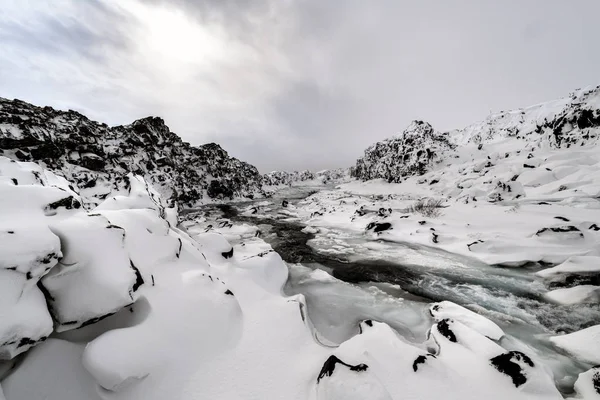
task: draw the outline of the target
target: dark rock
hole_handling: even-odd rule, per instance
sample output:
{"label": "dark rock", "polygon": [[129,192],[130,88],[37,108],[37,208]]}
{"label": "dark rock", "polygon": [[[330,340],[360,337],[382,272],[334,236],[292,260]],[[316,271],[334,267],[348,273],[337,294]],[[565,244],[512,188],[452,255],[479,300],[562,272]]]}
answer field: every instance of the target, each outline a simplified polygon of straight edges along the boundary
{"label": "dark rock", "polygon": [[436,358],[436,356],[432,354],[427,354],[425,355],[421,355],[416,358],[413,363],[413,368],[414,372],[417,372],[419,367],[418,368],[419,364],[425,364],[426,360],[427,362],[428,357],[435,358]]}
{"label": "dark rock", "polygon": [[512,379],[514,385],[518,387],[527,382],[527,378],[526,375],[518,362],[522,362],[534,368],[534,363],[528,356],[521,352],[515,351],[510,351],[510,352],[502,354],[491,359],[490,362],[498,371],[507,375]]}
{"label": "dark rock", "polygon": [[570,222],[570,220],[568,218],[560,216],[556,216],[553,218],[561,220],[565,222]]}
{"label": "dark rock", "polygon": [[225,259],[229,259],[229,258],[233,257],[234,250],[232,246],[231,250],[230,250],[226,252],[222,252],[221,254]]}
{"label": "dark rock", "polygon": [[332,376],[337,364],[340,364],[348,368],[352,371],[359,372],[366,371],[369,367],[365,364],[359,364],[354,366],[346,363],[342,361],[332,354],[324,363],[320,372],[317,379],[317,383],[319,383],[321,379],[327,376]]}
{"label": "dark rock", "polygon": [[391,224],[386,222],[382,223],[381,223],[372,222],[367,225],[366,230],[371,230],[371,229],[376,233],[392,229],[392,225]]}
{"label": "dark rock", "polygon": [[287,200],[283,200],[282,203],[282,207],[288,207],[288,203],[289,204]]}
{"label": "dark rock", "polygon": [[441,335],[445,337],[450,341],[456,343],[457,339],[454,333],[451,329],[449,324],[450,320],[448,319],[443,319],[437,323],[437,329]]}

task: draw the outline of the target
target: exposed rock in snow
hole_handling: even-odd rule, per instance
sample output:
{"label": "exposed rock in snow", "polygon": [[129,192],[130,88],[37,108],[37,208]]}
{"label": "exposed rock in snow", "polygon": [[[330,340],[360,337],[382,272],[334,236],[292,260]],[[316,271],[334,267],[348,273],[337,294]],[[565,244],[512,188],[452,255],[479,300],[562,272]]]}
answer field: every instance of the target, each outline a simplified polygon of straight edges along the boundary
{"label": "exposed rock in snow", "polygon": [[10,360],[19,354],[28,350],[33,346],[45,340],[52,333],[53,323],[46,307],[46,301],[42,293],[35,284],[28,282],[24,274],[2,269],[0,273],[0,313],[1,317],[0,332],[0,360]]}
{"label": "exposed rock in snow", "polygon": [[111,127],[93,121],[74,111],[58,111],[48,107],[37,107],[19,100],[0,99],[0,154],[23,161],[33,160],[65,177],[80,188],[85,200],[96,205],[113,191],[128,190],[128,180],[124,178],[130,172],[143,177],[150,183],[170,202],[176,202],[182,205],[194,205],[207,198],[230,198],[240,196],[252,196],[262,191],[262,178],[255,167],[231,157],[218,145],[213,143],[195,147],[183,141],[167,127],[162,119],[151,117],[135,121],[130,125]]}
{"label": "exposed rock in snow", "polygon": [[539,145],[545,144],[550,146],[567,148],[584,143],[595,143],[598,139],[597,129],[600,128],[600,86],[580,89],[573,92],[567,97],[557,100],[539,104],[527,108],[491,114],[484,121],[473,124],[463,129],[450,132],[455,141],[461,145],[468,143],[487,143],[501,140],[507,138],[515,138]]}
{"label": "exposed rock in snow", "polygon": [[573,256],[564,262],[554,267],[545,269],[535,274],[551,282],[557,283],[572,284],[579,281],[590,280],[600,280],[600,256]]}
{"label": "exposed rock in snow", "polygon": [[595,365],[600,365],[600,325],[596,325],[570,334],[559,336],[555,336],[551,338],[552,343],[568,352],[569,353],[579,360]]}
{"label": "exposed rock in snow", "polygon": [[[421,175],[430,170],[434,163],[459,158],[462,146],[477,147],[473,155],[479,153],[481,158],[471,166],[471,172],[484,175],[501,159],[500,152],[486,151],[489,144],[495,144],[512,140],[515,144],[511,152],[504,152],[504,159],[516,150],[517,155],[524,148],[529,150],[544,149],[568,148],[595,144],[600,136],[600,86],[575,91],[568,97],[522,109],[492,114],[485,120],[462,129],[438,134],[427,122],[414,121],[402,134],[375,144],[367,149],[363,157],[358,160],[352,172],[353,176],[363,180],[382,178],[389,182],[401,182],[406,176]],[[544,170],[529,173],[523,177],[521,183],[531,185],[543,184],[556,179],[552,175],[552,170]],[[528,158],[521,164],[522,170],[537,170],[544,161],[536,158],[530,152]],[[494,200],[499,196],[498,183],[506,193],[510,191],[512,183],[499,181],[491,195]],[[510,195],[515,197],[523,194],[520,188],[517,193]]]}
{"label": "exposed rock in snow", "polygon": [[431,125],[422,121],[413,121],[405,131],[397,136],[377,143],[366,149],[363,157],[358,160],[356,165],[352,172],[352,176],[365,180],[382,178],[389,182],[399,182],[407,176],[424,174],[435,161],[439,161],[443,153],[449,151],[453,146],[446,135],[435,132]]}
{"label": "exposed rock in snow", "polygon": [[289,186],[296,182],[311,181],[316,178],[315,174],[310,171],[306,170],[301,172],[295,171],[291,172],[283,171],[273,171],[263,175],[263,181],[265,185],[270,186],[283,186],[281,185]]}

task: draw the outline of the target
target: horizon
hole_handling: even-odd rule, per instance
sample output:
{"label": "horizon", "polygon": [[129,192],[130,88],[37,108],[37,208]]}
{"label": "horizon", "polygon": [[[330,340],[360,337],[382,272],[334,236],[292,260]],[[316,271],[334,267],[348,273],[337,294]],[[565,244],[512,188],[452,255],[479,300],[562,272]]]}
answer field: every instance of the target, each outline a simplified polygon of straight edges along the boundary
{"label": "horizon", "polygon": [[231,155],[255,166],[263,173],[275,170],[317,170],[350,167],[369,145],[403,131],[414,120],[426,120],[438,131],[456,130],[486,118],[491,112],[522,108],[567,96],[572,90],[597,84],[596,68],[600,63],[600,54],[591,50],[600,30],[593,17],[600,12],[600,2],[584,1],[575,6],[560,1],[504,2],[500,4],[439,3],[434,6],[384,0],[371,3],[263,0],[252,2],[227,1],[93,0],[82,2],[66,0],[51,4],[24,4],[15,0],[1,0],[6,11],[0,18],[0,36],[5,51],[0,55],[2,96],[21,99],[33,104],[77,111],[93,120],[113,126],[129,124],[147,116],[161,116],[172,131],[194,146],[215,141]]}

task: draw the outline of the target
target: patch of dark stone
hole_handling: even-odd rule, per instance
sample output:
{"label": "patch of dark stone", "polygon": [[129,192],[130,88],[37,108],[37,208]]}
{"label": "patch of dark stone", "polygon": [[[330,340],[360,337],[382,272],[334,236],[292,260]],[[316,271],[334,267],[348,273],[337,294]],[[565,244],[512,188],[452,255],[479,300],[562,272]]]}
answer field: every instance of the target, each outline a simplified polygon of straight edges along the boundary
{"label": "patch of dark stone", "polygon": [[596,272],[590,273],[583,273],[563,275],[559,277],[554,279],[548,283],[548,288],[551,289],[564,288],[568,288],[581,285],[587,285],[600,286],[600,273]]}
{"label": "patch of dark stone", "polygon": [[565,222],[570,222],[570,220],[568,218],[560,216],[556,216],[553,218],[564,221]]}
{"label": "patch of dark stone", "polygon": [[418,221],[419,225],[425,225],[426,223],[426,221],[422,220],[423,221]]}
{"label": "patch of dark stone", "polygon": [[224,293],[226,295],[234,296],[233,292],[231,290],[227,289]]}
{"label": "patch of dark stone", "polygon": [[517,351],[510,351],[510,352],[499,355],[491,359],[490,362],[495,369],[511,378],[515,387],[519,387],[527,382],[527,378],[518,362],[523,362],[531,367],[534,367],[534,363],[528,356],[521,352]]}
{"label": "patch of dark stone", "polygon": [[600,227],[596,224],[595,223],[593,224],[588,228],[589,230],[600,231]]}
{"label": "patch of dark stone", "polygon": [[26,346],[31,346],[36,344],[38,342],[36,341],[26,337],[22,337],[24,338],[21,338],[17,346],[17,348],[20,348]]}
{"label": "patch of dark stone", "polygon": [[[78,329],[94,324],[107,318],[115,314],[115,312],[113,312],[97,317],[91,319],[83,322],[78,328]],[[73,324],[77,324],[77,321],[74,321]],[[62,325],[67,325],[67,323],[63,323]],[[123,308],[130,306],[131,305],[128,305]]]}
{"label": "patch of dark stone", "polygon": [[457,343],[457,339],[454,333],[451,329],[449,324],[450,320],[448,319],[443,319],[437,323],[437,329],[440,334],[445,337],[450,341],[456,343]]}
{"label": "patch of dark stone", "polygon": [[152,286],[155,286],[155,279],[153,273],[151,276]]}
{"label": "patch of dark stone", "polygon": [[134,265],[133,261],[130,260],[130,266],[131,268],[134,272],[136,279],[132,287],[132,292],[136,292],[144,283],[144,280],[138,268]]}
{"label": "patch of dark stone", "polygon": [[47,212],[53,211],[59,208],[63,207],[67,209],[78,209],[82,206],[80,202],[72,196],[67,197],[54,202],[47,205],[44,210]]}
{"label": "patch of dark stone", "polygon": [[436,244],[439,243],[438,239],[439,235],[433,232],[432,233],[432,242]]}
{"label": "patch of dark stone", "polygon": [[[11,230],[10,230],[5,233],[9,234],[14,234],[15,232]],[[591,227],[590,228],[591,230]]]}
{"label": "patch of dark stone", "polygon": [[283,200],[281,206],[285,208],[288,207],[289,203],[287,200]]}
{"label": "patch of dark stone", "polygon": [[381,232],[392,229],[392,225],[386,222],[382,223],[372,222],[367,225],[366,230],[371,230],[371,229],[376,233]]}
{"label": "patch of dark stone", "polygon": [[11,179],[15,186],[18,186],[18,180],[15,178],[13,178]]}
{"label": "patch of dark stone", "polygon": [[229,251],[223,252],[221,254],[225,259],[229,259],[229,258],[233,257],[233,255],[234,251],[233,246]]}
{"label": "patch of dark stone", "polygon": [[182,242],[181,238],[178,238],[178,243],[179,243],[177,252],[176,253],[176,258],[180,258],[180,256],[182,248],[183,243]]}
{"label": "patch of dark stone", "polygon": [[413,368],[414,372],[417,372],[419,367],[419,364],[425,364],[426,360],[427,362],[428,357],[436,358],[436,356],[432,354],[427,354],[425,355],[421,355],[416,358],[413,363]]}
{"label": "patch of dark stone", "polygon": [[523,164],[523,167],[526,168],[531,168],[531,169],[535,168],[535,166],[527,164]]}
{"label": "patch of dark stone", "polygon": [[386,209],[386,208],[381,207],[378,211],[378,216],[385,218],[391,215],[393,211],[391,208]]}
{"label": "patch of dark stone", "polygon": [[594,388],[596,392],[600,395],[600,366],[596,366],[592,369],[596,369],[597,370],[594,374],[592,378],[592,383]]}
{"label": "patch of dark stone", "polygon": [[537,231],[536,234],[538,236],[543,233],[550,231],[551,232],[558,233],[579,232],[579,236],[583,238],[583,233],[577,228],[574,226],[559,226],[561,227],[544,228]]}
{"label": "patch of dark stone", "polygon": [[539,202],[536,204],[541,205],[550,205],[550,203],[542,201],[543,202]]}
{"label": "patch of dark stone", "polygon": [[327,376],[332,376],[337,364],[340,364],[348,368],[352,371],[357,372],[362,372],[367,370],[368,366],[365,364],[351,365],[344,362],[332,354],[325,362],[319,374],[317,379],[317,383],[319,383],[321,379]]}

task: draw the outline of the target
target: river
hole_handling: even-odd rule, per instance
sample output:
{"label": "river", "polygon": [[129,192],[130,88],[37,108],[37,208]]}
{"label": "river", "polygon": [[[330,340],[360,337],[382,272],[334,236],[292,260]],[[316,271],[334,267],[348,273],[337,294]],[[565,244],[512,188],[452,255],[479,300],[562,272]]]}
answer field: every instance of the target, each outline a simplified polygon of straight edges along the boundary
{"label": "river", "polygon": [[[518,269],[488,266],[478,261],[426,246],[369,240],[357,235],[340,235],[345,245],[358,249],[351,258],[324,252],[323,243],[315,240],[315,235],[301,231],[305,226],[302,221],[285,216],[282,200],[295,204],[314,192],[316,187],[287,188],[273,196],[268,213],[257,216],[241,215],[240,210],[265,201],[265,199],[236,203],[207,205],[199,209],[188,210],[183,214],[196,215],[201,214],[216,223],[226,220],[258,226],[262,239],[269,243],[288,265],[289,277],[283,292],[288,295],[303,294],[306,298],[308,315],[322,343],[334,346],[358,333],[358,322],[369,319],[385,322],[395,329],[407,340],[416,344],[422,343],[433,322],[428,311],[430,303],[445,300],[457,303],[481,314],[498,324],[507,333],[498,344],[510,350],[518,350],[535,355],[553,370],[557,386],[565,396],[573,392],[574,379],[587,368],[573,360],[551,344],[547,338],[562,332],[570,332],[600,323],[600,313],[597,305],[563,306],[549,303],[541,296],[547,289],[532,273],[542,268],[537,265]],[[324,272],[338,279],[328,279]],[[315,270],[325,271],[315,274]]]}

